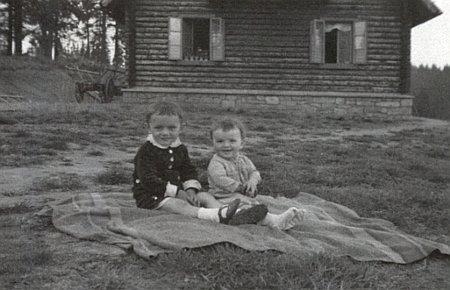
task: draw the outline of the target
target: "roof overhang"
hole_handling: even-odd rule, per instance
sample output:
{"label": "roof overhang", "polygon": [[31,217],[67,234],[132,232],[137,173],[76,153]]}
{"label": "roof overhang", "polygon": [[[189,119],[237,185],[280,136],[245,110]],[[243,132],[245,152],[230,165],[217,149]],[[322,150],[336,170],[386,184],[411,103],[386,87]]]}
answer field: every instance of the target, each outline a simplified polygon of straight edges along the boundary
{"label": "roof overhang", "polygon": [[412,25],[413,27],[419,25],[432,19],[442,14],[443,13],[432,1],[428,0],[411,0],[412,20]]}
{"label": "roof overhang", "polygon": [[[428,21],[442,14],[442,11],[430,0],[410,0],[412,16],[412,27],[416,26]],[[123,23],[125,19],[125,9],[132,4],[133,0],[100,0],[101,7],[105,7],[111,16],[118,21]],[[323,0],[314,0],[318,1],[325,2]],[[227,0],[220,0],[225,1]]]}

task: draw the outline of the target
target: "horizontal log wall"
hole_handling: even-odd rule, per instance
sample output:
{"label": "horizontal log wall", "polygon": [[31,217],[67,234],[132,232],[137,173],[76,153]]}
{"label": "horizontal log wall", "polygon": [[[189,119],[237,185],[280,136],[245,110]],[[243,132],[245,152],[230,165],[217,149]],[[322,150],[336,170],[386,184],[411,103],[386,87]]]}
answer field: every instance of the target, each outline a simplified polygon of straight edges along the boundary
{"label": "horizontal log wall", "polygon": [[[222,89],[263,90],[319,91],[374,93],[400,93],[402,57],[402,45],[401,0],[330,0],[326,1],[290,0],[239,0],[200,0],[180,1],[136,0],[135,75],[135,87],[197,88]],[[359,18],[368,21],[368,63],[337,69],[309,62],[310,21],[321,17],[346,20]],[[188,14],[196,15],[205,14],[212,14],[225,20],[225,62],[206,62],[197,65],[168,60],[168,17]]]}

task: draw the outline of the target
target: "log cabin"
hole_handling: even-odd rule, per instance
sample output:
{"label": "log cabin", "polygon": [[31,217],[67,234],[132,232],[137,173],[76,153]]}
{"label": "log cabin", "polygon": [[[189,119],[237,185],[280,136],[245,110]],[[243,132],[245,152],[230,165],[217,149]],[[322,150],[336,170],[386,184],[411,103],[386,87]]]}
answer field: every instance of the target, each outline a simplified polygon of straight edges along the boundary
{"label": "log cabin", "polygon": [[249,108],[276,108],[282,110],[294,110],[302,114],[362,115],[368,117],[409,117],[412,112],[413,96],[409,95],[410,77],[411,29],[440,15],[440,10],[431,0],[187,0],[102,0],[103,7],[124,27],[127,37],[127,49],[126,66],[128,86],[123,92],[123,101],[134,103],[149,103],[162,98],[183,102],[208,104],[212,106],[239,110]]}

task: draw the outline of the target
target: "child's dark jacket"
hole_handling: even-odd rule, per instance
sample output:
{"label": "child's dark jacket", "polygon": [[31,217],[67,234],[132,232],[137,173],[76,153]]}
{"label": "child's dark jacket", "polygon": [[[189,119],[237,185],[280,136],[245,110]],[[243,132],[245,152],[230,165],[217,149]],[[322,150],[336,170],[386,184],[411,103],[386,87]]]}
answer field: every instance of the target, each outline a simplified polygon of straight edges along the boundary
{"label": "child's dark jacket", "polygon": [[167,148],[162,147],[155,143],[150,135],[148,141],[143,144],[136,155],[134,159],[133,187],[132,189],[134,198],[138,207],[142,208],[153,209],[158,206],[163,199],[167,197],[174,197],[179,189],[185,189],[193,188],[198,191],[202,188],[198,180],[198,175],[196,169],[191,163],[188,153],[187,147],[178,140]]}

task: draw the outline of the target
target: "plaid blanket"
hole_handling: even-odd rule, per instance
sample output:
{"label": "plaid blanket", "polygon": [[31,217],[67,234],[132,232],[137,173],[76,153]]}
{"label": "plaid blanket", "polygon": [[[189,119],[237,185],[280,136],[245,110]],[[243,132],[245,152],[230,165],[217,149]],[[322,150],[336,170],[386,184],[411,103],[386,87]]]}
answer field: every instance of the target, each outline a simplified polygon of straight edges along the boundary
{"label": "plaid blanket", "polygon": [[[301,193],[293,199],[281,197],[257,196],[258,201],[267,205],[271,213],[280,213],[292,206],[304,209],[306,213],[304,223],[287,231],[280,231],[268,227],[253,225],[230,226],[155,210],[137,209],[130,193],[88,193],[76,195],[66,199],[49,203],[47,209],[51,210],[53,224],[57,229],[80,239],[115,245],[127,249],[133,249],[136,254],[145,258],[154,257],[161,253],[172,252],[187,248],[197,248],[225,242],[230,243],[250,251],[259,251],[274,250],[295,255],[307,255],[313,253],[327,253],[338,256],[348,256],[360,261],[383,261],[403,264],[413,262],[428,256],[432,252],[437,250],[444,254],[450,255],[450,246],[413,236],[401,232],[391,223],[385,220],[368,218],[362,218],[349,208],[322,199],[307,193]],[[121,226],[122,231],[110,230],[112,224]]]}

